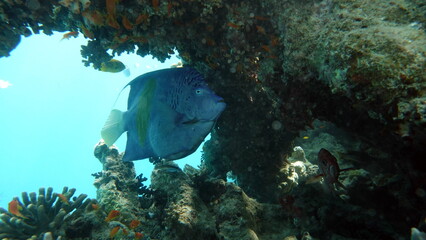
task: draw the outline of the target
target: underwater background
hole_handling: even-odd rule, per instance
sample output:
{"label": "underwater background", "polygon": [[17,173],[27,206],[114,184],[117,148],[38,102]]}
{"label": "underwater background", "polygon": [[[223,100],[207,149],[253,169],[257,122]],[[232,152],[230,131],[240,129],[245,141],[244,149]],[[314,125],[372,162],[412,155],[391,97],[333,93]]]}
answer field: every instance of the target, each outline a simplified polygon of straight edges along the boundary
{"label": "underwater background", "polygon": [[[426,240],[426,45],[426,2],[422,0],[240,0],[125,0],[0,0],[0,239],[121,239],[166,240],[189,239],[224,240],[397,239]],[[210,130],[209,138],[186,160],[168,161],[160,158],[177,158],[188,155],[202,139],[197,134],[178,140],[181,134],[168,138],[167,130],[198,129],[203,137]],[[104,124],[112,108],[126,109],[127,89],[114,103],[123,86],[136,77],[145,74],[131,85],[129,101],[133,112],[124,115],[115,110],[105,129]],[[123,136],[112,146],[117,134],[123,131],[122,119],[137,128],[130,145]],[[179,151],[152,155],[156,147],[177,147]],[[180,61],[179,67],[152,73],[146,72],[169,67]],[[147,156],[155,156],[149,160],[127,162],[122,159],[138,159]],[[193,100],[206,93],[210,96],[207,102]],[[164,116],[168,125],[160,125]],[[208,110],[213,106],[217,107],[212,114]],[[163,80],[177,75],[171,82]],[[204,113],[205,119],[194,114]]]}

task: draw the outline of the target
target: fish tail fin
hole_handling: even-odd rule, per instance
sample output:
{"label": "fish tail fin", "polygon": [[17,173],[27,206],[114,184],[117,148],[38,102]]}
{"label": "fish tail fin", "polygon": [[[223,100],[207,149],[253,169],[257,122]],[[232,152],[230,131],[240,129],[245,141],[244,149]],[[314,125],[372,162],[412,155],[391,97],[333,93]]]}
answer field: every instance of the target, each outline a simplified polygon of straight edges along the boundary
{"label": "fish tail fin", "polygon": [[126,68],[122,71],[123,73],[126,77],[130,77],[131,73],[129,68],[126,66]]}
{"label": "fish tail fin", "polygon": [[107,146],[111,146],[121,135],[125,130],[124,128],[123,113],[122,111],[115,109],[113,109],[110,114],[104,126],[101,131],[101,135],[105,142]]}

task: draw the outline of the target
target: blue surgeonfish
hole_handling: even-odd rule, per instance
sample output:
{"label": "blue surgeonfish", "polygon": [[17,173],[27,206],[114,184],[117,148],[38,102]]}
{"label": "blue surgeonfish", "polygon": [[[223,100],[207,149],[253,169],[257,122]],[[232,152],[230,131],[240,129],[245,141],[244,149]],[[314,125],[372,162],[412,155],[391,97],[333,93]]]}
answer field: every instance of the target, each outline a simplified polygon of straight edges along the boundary
{"label": "blue surgeonfish", "polygon": [[125,153],[123,157],[124,162],[148,158],[160,158],[168,160],[179,159],[189,155],[195,151],[212,129],[216,121],[226,106],[223,99],[215,94],[207,85],[202,75],[192,68],[184,67],[159,70],[141,75],[126,85],[130,87],[127,111],[113,109],[101,132],[102,138],[109,147],[119,138],[122,133],[127,131],[127,140]]}

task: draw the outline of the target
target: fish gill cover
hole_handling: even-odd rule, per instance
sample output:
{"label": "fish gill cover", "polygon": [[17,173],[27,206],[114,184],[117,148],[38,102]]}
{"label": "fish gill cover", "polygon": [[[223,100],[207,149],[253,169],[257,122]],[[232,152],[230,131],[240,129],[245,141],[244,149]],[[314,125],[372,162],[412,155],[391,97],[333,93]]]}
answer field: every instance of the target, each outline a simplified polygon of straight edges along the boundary
{"label": "fish gill cover", "polygon": [[[0,2],[0,15],[3,20],[0,26],[0,54],[7,57],[19,43],[20,37],[43,31],[46,35],[56,31],[80,32],[90,40],[81,50],[86,65],[98,69],[116,55],[132,51],[142,56],[150,54],[162,61],[178,50],[185,65],[192,66],[204,75],[211,88],[226,101],[227,106],[212,132],[212,139],[204,144],[203,164],[199,170],[188,167],[183,171],[157,171],[153,179],[152,209],[139,209],[134,205],[132,210],[140,216],[146,232],[155,239],[273,239],[313,237],[323,239],[385,239],[408,238],[412,226],[425,232],[425,165],[421,162],[425,155],[426,129],[426,33],[426,7],[421,0],[292,1],[201,1],[113,1],[62,0],[58,2],[9,0]],[[305,181],[318,174],[317,155],[321,148],[327,149],[336,159],[341,168],[352,168],[356,170],[342,172],[338,177],[346,189],[337,189],[334,196],[319,183],[306,185]],[[116,196],[123,200],[128,192],[123,181],[113,182],[107,177],[106,186],[117,189]],[[132,217],[121,219],[110,228],[117,234],[125,235],[125,221],[133,221]],[[295,144],[300,145],[306,154],[303,159]],[[236,180],[237,185],[224,181],[228,177]],[[111,209],[111,202],[104,207]]]}

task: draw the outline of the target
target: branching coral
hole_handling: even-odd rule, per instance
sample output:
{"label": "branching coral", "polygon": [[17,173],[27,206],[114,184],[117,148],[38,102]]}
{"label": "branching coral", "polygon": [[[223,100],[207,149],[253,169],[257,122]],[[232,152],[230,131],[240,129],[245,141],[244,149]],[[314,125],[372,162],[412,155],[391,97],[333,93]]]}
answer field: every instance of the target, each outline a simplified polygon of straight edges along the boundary
{"label": "branching coral", "polygon": [[56,236],[54,237],[64,236],[63,224],[69,220],[81,215],[94,200],[86,199],[87,194],[81,194],[77,197],[71,198],[77,189],[64,187],[61,194],[53,193],[53,188],[40,188],[38,196],[35,192],[28,193],[23,191],[22,196],[22,203],[17,196],[9,205],[9,211],[0,207],[0,239],[38,239],[44,236]]}

